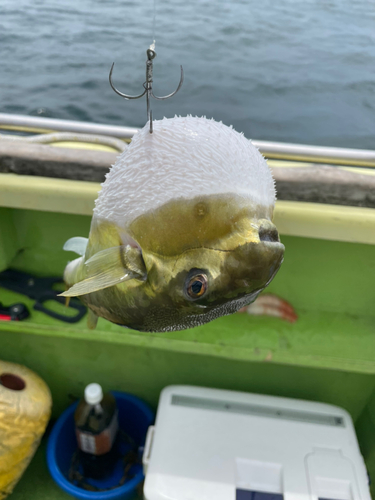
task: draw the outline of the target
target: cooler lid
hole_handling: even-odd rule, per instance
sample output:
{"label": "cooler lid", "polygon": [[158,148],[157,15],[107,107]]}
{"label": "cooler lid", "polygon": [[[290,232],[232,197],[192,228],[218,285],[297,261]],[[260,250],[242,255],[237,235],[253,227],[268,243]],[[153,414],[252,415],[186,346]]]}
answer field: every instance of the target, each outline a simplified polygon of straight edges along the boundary
{"label": "cooler lid", "polygon": [[366,470],[359,449],[350,415],[343,409],[326,404],[269,396],[189,386],[170,386],[163,390],[160,397],[155,426],[149,432],[144,453],[144,466],[146,477],[144,490],[145,500],[339,500],[370,500]]}

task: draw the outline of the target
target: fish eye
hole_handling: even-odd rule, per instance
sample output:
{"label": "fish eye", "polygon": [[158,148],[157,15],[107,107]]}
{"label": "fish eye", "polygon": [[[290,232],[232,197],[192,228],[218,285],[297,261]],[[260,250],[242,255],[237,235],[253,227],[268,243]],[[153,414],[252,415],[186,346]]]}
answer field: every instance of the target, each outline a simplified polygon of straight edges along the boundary
{"label": "fish eye", "polygon": [[207,290],[208,286],[208,280],[206,274],[200,273],[187,278],[186,292],[189,297],[193,299],[199,298],[203,296]]}

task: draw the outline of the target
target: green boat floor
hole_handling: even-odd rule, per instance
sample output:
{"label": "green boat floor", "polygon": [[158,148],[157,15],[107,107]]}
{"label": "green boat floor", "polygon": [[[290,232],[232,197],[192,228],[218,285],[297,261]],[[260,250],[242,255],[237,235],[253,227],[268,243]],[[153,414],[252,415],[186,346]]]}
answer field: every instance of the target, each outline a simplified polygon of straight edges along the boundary
{"label": "green boat floor", "polygon": [[[146,333],[133,331],[113,324],[100,318],[96,330],[89,330],[86,325],[87,315],[79,323],[70,324],[51,318],[42,312],[32,310],[34,301],[16,293],[1,290],[1,301],[6,304],[21,302],[27,303],[32,316],[24,321],[0,322],[0,331],[19,332],[27,334],[67,337],[109,343],[127,344],[193,353],[206,354],[240,360],[283,363],[303,366],[337,369],[371,374],[375,372],[375,318],[371,316],[357,316],[333,312],[305,311],[298,311],[299,319],[293,324],[279,318],[264,317],[239,314],[223,317],[208,324],[185,331],[161,333]],[[63,305],[51,301],[46,305],[61,313],[70,312]]]}
{"label": "green boat floor", "polygon": [[[53,398],[53,415],[56,419],[72,401],[72,397],[80,397],[87,383],[100,382],[105,390],[121,390],[137,395],[156,409],[160,391],[169,384],[185,384],[266,394],[324,402],[342,407],[349,411],[356,425],[360,445],[370,473],[375,479],[375,271],[374,245],[350,242],[350,226],[348,242],[280,235],[286,248],[284,264],[267,290],[290,302],[294,306],[299,317],[294,325],[277,318],[251,316],[240,314],[223,317],[203,326],[185,331],[153,334],[136,332],[99,319],[97,330],[87,330],[86,317],[76,324],[68,324],[55,320],[32,308],[34,300],[0,289],[0,300],[5,306],[17,302],[25,302],[32,314],[29,319],[19,322],[0,322],[0,358],[25,365],[37,372],[49,385]],[[39,276],[61,276],[68,260],[75,258],[73,254],[61,250],[65,241],[74,236],[88,236],[90,216],[3,208],[0,215],[0,270],[10,267]],[[70,498],[54,484],[46,470],[43,444],[12,496],[12,500],[56,500]],[[50,307],[62,307],[50,302]]]}

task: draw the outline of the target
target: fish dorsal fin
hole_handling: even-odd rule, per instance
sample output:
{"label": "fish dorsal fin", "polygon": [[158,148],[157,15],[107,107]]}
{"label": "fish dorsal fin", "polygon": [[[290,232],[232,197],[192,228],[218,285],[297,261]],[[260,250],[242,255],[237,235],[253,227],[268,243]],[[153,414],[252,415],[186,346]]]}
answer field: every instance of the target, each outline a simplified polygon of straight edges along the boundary
{"label": "fish dorsal fin", "polygon": [[102,250],[95,254],[89,259],[84,264],[86,278],[75,284],[68,290],[60,295],[70,297],[83,295],[107,288],[131,279],[145,280],[147,276],[146,269],[142,257],[141,252],[139,248],[134,248],[129,245],[122,245]]}
{"label": "fish dorsal fin", "polygon": [[82,256],[85,254],[87,245],[88,243],[88,238],[80,237],[73,237],[66,241],[63,247],[63,250],[68,251],[72,251]]}

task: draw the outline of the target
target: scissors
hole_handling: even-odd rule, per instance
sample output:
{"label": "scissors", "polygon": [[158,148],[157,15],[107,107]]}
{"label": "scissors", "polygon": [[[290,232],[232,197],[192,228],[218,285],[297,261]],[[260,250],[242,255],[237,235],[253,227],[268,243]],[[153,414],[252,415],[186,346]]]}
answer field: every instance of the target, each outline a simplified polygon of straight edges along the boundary
{"label": "scissors", "polygon": [[0,286],[8,290],[25,295],[30,298],[36,301],[33,308],[46,314],[53,318],[69,323],[76,323],[85,315],[87,308],[77,300],[71,300],[68,307],[78,310],[74,316],[60,314],[44,306],[45,301],[53,300],[61,304],[65,304],[65,298],[57,296],[59,292],[53,289],[53,285],[64,282],[61,277],[47,277],[39,278],[29,274],[15,270],[10,269],[0,272]]}

